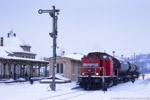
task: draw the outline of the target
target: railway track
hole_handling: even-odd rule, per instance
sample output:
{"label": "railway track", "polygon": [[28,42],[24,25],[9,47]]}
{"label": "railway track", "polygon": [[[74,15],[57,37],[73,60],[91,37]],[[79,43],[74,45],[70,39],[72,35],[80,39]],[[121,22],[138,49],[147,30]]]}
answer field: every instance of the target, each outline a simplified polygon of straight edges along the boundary
{"label": "railway track", "polygon": [[89,93],[83,93],[72,96],[67,97],[62,99],[63,100],[67,100],[78,97],[89,94],[90,93],[92,92],[87,92]]}
{"label": "railway track", "polygon": [[67,100],[81,96],[86,95],[90,93],[97,92],[95,91],[73,91],[75,92],[70,92],[62,94],[52,96],[44,98],[38,99],[39,100]]}

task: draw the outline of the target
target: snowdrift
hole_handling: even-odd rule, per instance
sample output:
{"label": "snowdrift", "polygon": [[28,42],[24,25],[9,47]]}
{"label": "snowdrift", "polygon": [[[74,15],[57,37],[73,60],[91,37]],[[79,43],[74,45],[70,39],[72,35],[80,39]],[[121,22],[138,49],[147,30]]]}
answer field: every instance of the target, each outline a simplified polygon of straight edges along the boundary
{"label": "snowdrift", "polygon": [[[58,83],[67,83],[71,82],[71,80],[67,78],[62,76],[63,75],[57,74],[55,76],[55,82]],[[49,77],[49,78],[41,80],[40,83],[52,83],[52,76]]]}

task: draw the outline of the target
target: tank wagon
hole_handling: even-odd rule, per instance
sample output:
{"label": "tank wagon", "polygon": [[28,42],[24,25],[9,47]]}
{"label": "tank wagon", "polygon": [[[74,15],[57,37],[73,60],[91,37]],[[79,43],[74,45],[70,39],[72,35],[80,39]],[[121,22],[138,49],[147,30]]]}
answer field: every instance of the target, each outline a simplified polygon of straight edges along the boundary
{"label": "tank wagon", "polygon": [[93,52],[91,53],[90,53],[86,56],[81,59],[81,62],[80,75],[79,75],[77,84],[78,84],[85,89],[95,89],[102,88],[103,91],[107,91],[107,88],[112,85],[116,85],[120,82],[123,82],[132,81],[133,84],[135,80],[135,79],[139,77],[139,67],[126,61],[123,61],[114,57],[109,55],[110,54],[99,52]]}

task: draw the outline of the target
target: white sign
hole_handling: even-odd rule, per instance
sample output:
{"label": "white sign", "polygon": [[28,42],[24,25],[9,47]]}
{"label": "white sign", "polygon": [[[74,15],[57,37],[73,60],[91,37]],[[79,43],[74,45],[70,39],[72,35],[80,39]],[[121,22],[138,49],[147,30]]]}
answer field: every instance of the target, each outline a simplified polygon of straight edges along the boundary
{"label": "white sign", "polygon": [[96,66],[94,67],[98,66],[98,63],[83,63],[84,68],[85,67],[90,66]]}

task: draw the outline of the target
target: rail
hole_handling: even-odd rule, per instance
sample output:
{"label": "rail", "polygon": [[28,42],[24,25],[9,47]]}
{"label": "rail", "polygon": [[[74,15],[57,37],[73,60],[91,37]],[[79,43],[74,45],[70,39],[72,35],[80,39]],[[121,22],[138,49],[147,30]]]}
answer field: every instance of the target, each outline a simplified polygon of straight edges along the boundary
{"label": "rail", "polygon": [[84,95],[86,95],[97,92],[98,91],[100,91],[98,90],[96,91],[76,91],[65,93],[52,96],[39,99],[37,100],[49,100],[54,99],[57,100],[55,99],[60,100],[69,100],[75,98],[80,97]]}

